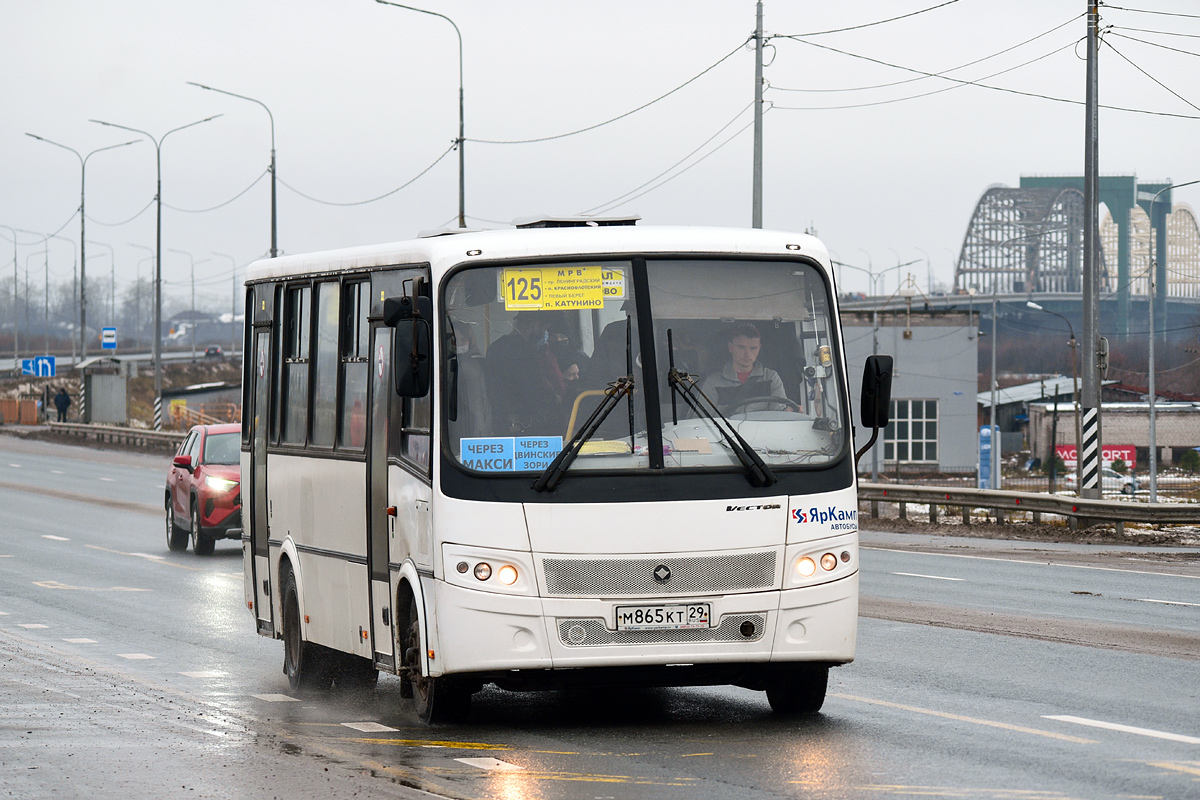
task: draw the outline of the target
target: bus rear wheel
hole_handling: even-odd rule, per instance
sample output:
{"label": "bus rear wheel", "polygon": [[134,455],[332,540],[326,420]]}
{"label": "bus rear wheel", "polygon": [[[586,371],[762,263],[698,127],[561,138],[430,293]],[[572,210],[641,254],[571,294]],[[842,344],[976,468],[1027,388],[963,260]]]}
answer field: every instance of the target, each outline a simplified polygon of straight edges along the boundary
{"label": "bus rear wheel", "polygon": [[320,647],[304,641],[301,628],[297,586],[294,575],[289,568],[284,583],[283,610],[284,671],[293,690],[308,691],[327,689],[331,682],[329,659]]}
{"label": "bus rear wheel", "polygon": [[767,686],[766,691],[768,701],[774,713],[782,715],[795,715],[816,714],[822,707],[827,690],[829,666],[809,666],[805,665],[794,668],[775,676]]}
{"label": "bus rear wheel", "polygon": [[404,657],[405,661],[405,676],[411,687],[415,708],[420,719],[426,723],[463,721],[468,716],[472,692],[451,676],[433,677],[423,675],[421,654],[424,650],[416,608],[414,602],[409,605],[408,624],[406,628]]}

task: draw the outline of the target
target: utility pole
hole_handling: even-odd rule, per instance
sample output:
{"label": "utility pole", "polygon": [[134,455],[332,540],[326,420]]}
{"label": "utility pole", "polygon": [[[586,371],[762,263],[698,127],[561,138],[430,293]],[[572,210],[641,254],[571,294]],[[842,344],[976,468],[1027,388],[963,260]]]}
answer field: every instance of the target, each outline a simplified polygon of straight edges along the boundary
{"label": "utility pole", "polygon": [[758,0],[755,35],[755,75],[753,153],[752,223],[752,228],[762,229],[763,141],[763,128],[762,124],[763,108],[762,104],[763,82],[763,1]]}
{"label": "utility pole", "polygon": [[1084,184],[1084,256],[1082,298],[1083,326],[1082,381],[1082,441],[1077,443],[1077,464],[1079,493],[1081,497],[1097,499],[1101,497],[1100,475],[1102,460],[1100,360],[1107,358],[1105,343],[1098,333],[1098,278],[1097,261],[1099,172],[1098,167],[1098,51],[1099,21],[1098,0],[1087,0],[1087,31]]}

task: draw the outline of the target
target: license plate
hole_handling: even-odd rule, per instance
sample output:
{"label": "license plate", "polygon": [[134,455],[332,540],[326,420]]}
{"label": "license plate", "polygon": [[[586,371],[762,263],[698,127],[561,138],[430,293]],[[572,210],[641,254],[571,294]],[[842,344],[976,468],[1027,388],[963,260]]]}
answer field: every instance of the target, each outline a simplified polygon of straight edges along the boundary
{"label": "license plate", "polygon": [[616,609],[616,630],[679,629],[705,628],[709,627],[710,608],[708,604],[621,606]]}

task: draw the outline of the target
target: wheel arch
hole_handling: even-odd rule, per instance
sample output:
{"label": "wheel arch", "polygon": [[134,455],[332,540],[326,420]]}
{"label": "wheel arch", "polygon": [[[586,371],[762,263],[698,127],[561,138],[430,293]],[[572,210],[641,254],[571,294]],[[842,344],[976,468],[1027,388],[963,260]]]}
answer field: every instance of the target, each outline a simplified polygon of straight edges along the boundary
{"label": "wheel arch", "polygon": [[[304,581],[296,548],[292,540],[289,536],[283,543],[277,557],[270,562],[271,576],[271,585],[277,588],[271,593],[274,619],[283,621],[283,588],[285,575],[289,572],[294,576],[297,588],[297,598],[302,639],[309,641],[308,626],[305,615],[305,600]],[[282,625],[279,632],[282,636]]]}
{"label": "wheel arch", "polygon": [[[421,635],[421,640],[426,646],[421,654],[422,674],[430,676],[430,666],[428,652],[431,639],[429,632],[429,618],[426,608],[424,592],[418,571],[410,559],[400,566],[394,606],[397,613],[396,620],[407,619],[407,614],[410,606],[415,606]],[[403,658],[403,637],[406,633],[398,623],[396,629],[402,640],[395,643],[398,665]],[[405,616],[400,616],[402,609]]]}

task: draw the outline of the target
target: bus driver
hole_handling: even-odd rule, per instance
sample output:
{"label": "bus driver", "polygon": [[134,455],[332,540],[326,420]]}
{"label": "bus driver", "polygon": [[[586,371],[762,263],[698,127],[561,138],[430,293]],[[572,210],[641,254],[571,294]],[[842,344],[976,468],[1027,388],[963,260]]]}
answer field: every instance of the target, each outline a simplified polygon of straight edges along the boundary
{"label": "bus driver", "polygon": [[701,384],[701,389],[723,412],[742,411],[783,410],[795,407],[781,402],[761,402],[742,404],[746,399],[771,397],[787,399],[782,379],[777,372],[758,363],[758,357],[761,347],[761,334],[753,324],[743,323],[734,328],[728,339],[728,350],[730,357],[720,372],[709,375]]}

